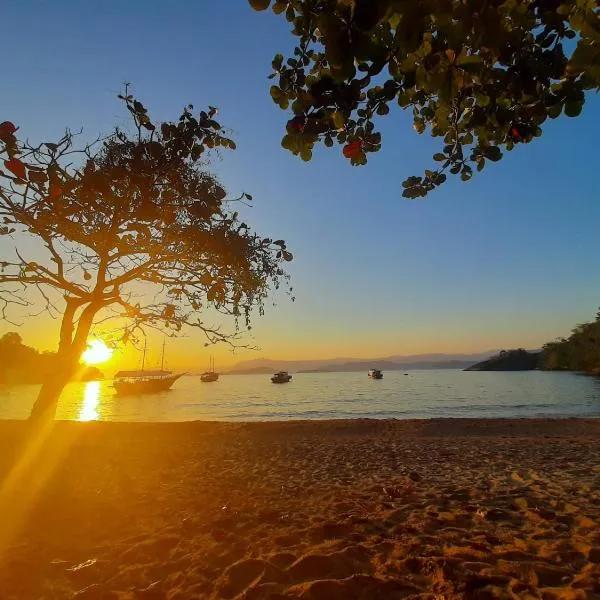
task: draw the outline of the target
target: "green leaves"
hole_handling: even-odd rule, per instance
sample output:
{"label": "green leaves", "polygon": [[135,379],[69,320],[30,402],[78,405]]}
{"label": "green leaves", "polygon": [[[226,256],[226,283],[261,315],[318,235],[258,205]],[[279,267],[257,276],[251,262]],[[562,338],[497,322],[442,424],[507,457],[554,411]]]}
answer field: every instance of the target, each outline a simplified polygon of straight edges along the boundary
{"label": "green leaves", "polygon": [[[280,53],[274,57],[272,78],[278,81],[270,93],[280,108],[314,120],[300,131],[288,130],[281,144],[305,160],[312,155],[313,146],[321,142],[327,147],[362,141],[361,152],[350,159],[353,166],[365,163],[370,152],[378,152],[381,141],[371,142],[378,119],[396,107],[412,110],[414,131],[442,138],[453,150],[436,153],[434,160],[446,169],[459,164],[454,174],[466,181],[488,161],[500,161],[503,153],[539,137],[545,118],[571,117],[580,115],[588,91],[600,88],[600,28],[594,0],[561,3],[508,1],[487,3],[484,11],[477,3],[452,0],[423,8],[419,3],[384,0],[336,0],[317,2],[310,0],[277,1],[272,5],[275,14],[285,14],[298,41],[292,57],[287,60]],[[411,197],[422,197],[438,185],[439,178],[426,176],[406,188]],[[514,123],[519,123],[524,133],[516,138],[509,133]],[[270,3],[253,1],[252,5],[262,10]],[[471,147],[480,148],[474,156],[470,153]],[[578,44],[564,43],[575,38]]]}
{"label": "green leaves", "polygon": [[495,146],[491,146],[483,149],[483,153],[486,158],[497,163],[502,157],[501,149]]}
{"label": "green leaves", "polygon": [[342,113],[338,111],[334,111],[331,116],[332,122],[334,127],[339,130],[343,129],[345,124],[346,119]]}
{"label": "green leaves", "polygon": [[270,93],[272,98],[275,103],[279,105],[279,107],[283,109],[287,109],[289,105],[289,100],[286,94],[277,86],[274,85],[270,87]]}
{"label": "green leaves", "polygon": [[[279,14],[283,12],[287,9],[288,5],[289,4],[287,0],[278,0],[274,3],[273,7],[273,11],[275,14]],[[267,4],[268,6],[268,1]],[[263,9],[258,9],[261,10]]]}
{"label": "green leaves", "polygon": [[416,132],[420,134],[424,132],[426,128],[425,122],[421,119],[418,118],[414,119],[414,123],[413,126]]}
{"label": "green leaves", "polygon": [[272,62],[272,67],[274,71],[279,71],[282,67],[284,58],[282,54],[276,54]]}
{"label": "green leaves", "polygon": [[583,101],[569,101],[565,104],[564,109],[565,115],[569,117],[575,117],[579,116],[583,108]]}

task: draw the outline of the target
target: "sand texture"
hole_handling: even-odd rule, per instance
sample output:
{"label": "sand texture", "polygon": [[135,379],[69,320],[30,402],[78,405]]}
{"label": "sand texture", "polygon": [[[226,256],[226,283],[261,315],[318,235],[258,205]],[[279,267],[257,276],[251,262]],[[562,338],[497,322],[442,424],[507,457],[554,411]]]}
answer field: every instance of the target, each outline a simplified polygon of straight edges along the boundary
{"label": "sand texture", "polygon": [[35,474],[19,480],[11,469],[25,427],[21,422],[0,422],[0,599],[5,600],[53,599],[104,600],[272,599],[365,600],[489,598],[552,599],[600,598],[600,420],[465,420],[387,421],[343,421],[240,424],[212,423],[163,424],[57,423],[35,458]]}

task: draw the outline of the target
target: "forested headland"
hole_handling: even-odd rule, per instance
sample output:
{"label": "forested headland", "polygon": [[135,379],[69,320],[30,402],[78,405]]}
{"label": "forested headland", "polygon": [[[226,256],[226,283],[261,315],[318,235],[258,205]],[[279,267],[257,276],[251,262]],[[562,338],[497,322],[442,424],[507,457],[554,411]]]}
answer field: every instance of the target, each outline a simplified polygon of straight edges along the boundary
{"label": "forested headland", "polygon": [[[24,344],[20,335],[15,332],[9,332],[0,337],[0,383],[15,384],[34,384],[43,383],[52,373],[56,366],[56,352],[41,352],[34,348]],[[104,378],[103,374],[95,367],[83,366],[72,375],[73,380],[86,381]]]}
{"label": "forested headland", "polygon": [[542,369],[550,370],[570,370],[596,374],[600,374],[600,310],[599,308],[594,321],[578,324],[567,338],[562,338],[556,341],[545,344],[543,351]]}

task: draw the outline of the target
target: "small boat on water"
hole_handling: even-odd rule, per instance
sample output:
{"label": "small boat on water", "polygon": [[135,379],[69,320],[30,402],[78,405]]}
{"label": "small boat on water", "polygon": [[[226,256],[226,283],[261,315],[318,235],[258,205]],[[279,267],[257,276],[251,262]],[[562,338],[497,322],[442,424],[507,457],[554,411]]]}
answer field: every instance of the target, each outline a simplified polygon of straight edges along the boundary
{"label": "small boat on water", "polygon": [[292,375],[285,371],[281,371],[276,373],[271,377],[272,384],[273,383],[286,383],[290,381],[292,379]]}
{"label": "small boat on water", "polygon": [[368,373],[368,377],[374,379],[382,379],[384,374],[380,371],[382,370],[375,369],[370,369]]}
{"label": "small boat on water", "polygon": [[215,372],[214,367],[214,359],[211,357],[209,365],[209,371],[205,372],[200,377],[202,382],[212,382],[217,381],[219,377],[219,373]]}
{"label": "small boat on water", "polygon": [[163,340],[163,344],[160,370],[144,370],[146,351],[146,344],[144,347],[141,370],[120,371],[115,374],[113,384],[116,394],[121,396],[128,395],[139,395],[159,392],[168,390],[184,373],[177,374],[170,371],[164,370],[164,354],[165,344]]}

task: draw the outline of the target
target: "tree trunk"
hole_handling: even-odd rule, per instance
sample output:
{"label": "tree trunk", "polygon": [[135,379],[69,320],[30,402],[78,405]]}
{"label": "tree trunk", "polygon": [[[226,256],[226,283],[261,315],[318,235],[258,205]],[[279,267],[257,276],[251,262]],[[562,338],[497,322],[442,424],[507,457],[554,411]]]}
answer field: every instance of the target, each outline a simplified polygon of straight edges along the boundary
{"label": "tree trunk", "polygon": [[76,362],[69,366],[59,358],[57,362],[59,363],[50,378],[43,383],[29,417],[30,422],[44,422],[51,421],[55,418],[56,410],[60,396],[64,388],[71,378],[76,368]]}
{"label": "tree trunk", "polygon": [[56,356],[57,362],[55,370],[49,379],[43,383],[29,418],[30,422],[38,423],[51,421],[55,418],[56,410],[61,393],[76,371],[82,354],[86,348],[87,340],[95,316],[102,305],[92,302],[83,310],[79,319],[76,332],[73,336],[75,312],[82,302],[76,299],[67,299],[67,304],[61,325],[59,348]]}

